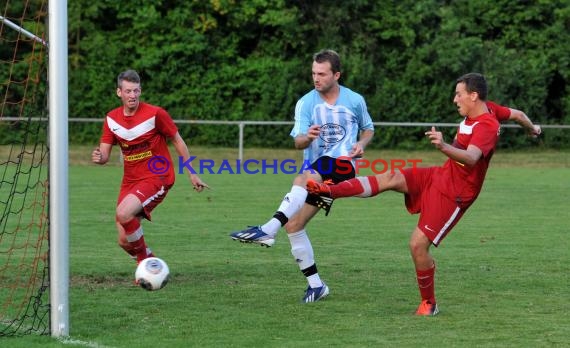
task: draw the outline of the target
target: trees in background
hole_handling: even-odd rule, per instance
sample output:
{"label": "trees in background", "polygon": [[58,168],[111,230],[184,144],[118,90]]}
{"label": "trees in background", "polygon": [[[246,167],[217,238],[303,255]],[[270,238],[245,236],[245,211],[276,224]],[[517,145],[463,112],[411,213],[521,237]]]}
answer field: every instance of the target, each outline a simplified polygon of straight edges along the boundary
{"label": "trees in background", "polygon": [[[343,58],[343,84],[363,94],[375,121],[417,122],[457,122],[459,117],[452,102],[455,79],[465,73],[475,71],[485,74],[490,82],[490,99],[524,110],[539,123],[570,124],[570,44],[570,4],[565,0],[552,1],[420,0],[385,1],[223,0],[138,0],[104,1],[73,0],[69,2],[69,78],[70,116],[101,118],[106,111],[118,105],[115,94],[116,75],[123,70],[134,67],[142,76],[144,100],[164,106],[175,119],[258,120],[293,120],[294,102],[311,88],[311,58],[313,53],[323,48],[334,48]],[[191,143],[228,146],[236,146],[237,127],[222,129],[218,126],[180,127],[183,134]],[[423,138],[423,129],[386,128],[380,130],[371,147],[418,147],[417,139]],[[247,145],[291,147],[288,127],[246,127]],[[100,126],[87,127],[83,124],[70,127],[72,141],[97,142]],[[545,135],[545,143],[554,147],[570,147],[570,134],[548,130]],[[519,133],[506,131],[501,142],[504,147],[529,143]]]}

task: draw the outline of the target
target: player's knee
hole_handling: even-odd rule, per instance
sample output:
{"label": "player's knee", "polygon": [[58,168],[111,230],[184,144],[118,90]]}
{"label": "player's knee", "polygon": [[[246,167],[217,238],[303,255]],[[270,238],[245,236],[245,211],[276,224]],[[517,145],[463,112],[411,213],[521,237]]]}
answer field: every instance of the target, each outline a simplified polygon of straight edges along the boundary
{"label": "player's knee", "polygon": [[116,211],[116,221],[120,224],[124,224],[131,220],[132,220],[133,216],[129,213],[124,210],[118,208]]}
{"label": "player's knee", "polygon": [[416,255],[421,252],[421,248],[419,244],[416,240],[412,239],[410,239],[409,244],[409,249],[412,256]]}
{"label": "player's knee", "polygon": [[430,245],[429,241],[426,237],[424,241],[424,239],[416,238],[411,238],[409,242],[409,247],[411,255],[415,258],[424,256],[428,254]]}
{"label": "player's knee", "polygon": [[295,177],[292,184],[298,186],[305,186],[307,180],[304,175],[299,175]]}
{"label": "player's knee", "polygon": [[389,171],[391,172],[387,172],[386,175],[389,181],[392,182],[396,181],[396,179],[399,173],[395,171]]}
{"label": "player's knee", "polygon": [[376,177],[380,187],[387,188],[394,188],[398,186],[403,179],[403,174],[398,171],[389,171],[384,173],[376,175]]}

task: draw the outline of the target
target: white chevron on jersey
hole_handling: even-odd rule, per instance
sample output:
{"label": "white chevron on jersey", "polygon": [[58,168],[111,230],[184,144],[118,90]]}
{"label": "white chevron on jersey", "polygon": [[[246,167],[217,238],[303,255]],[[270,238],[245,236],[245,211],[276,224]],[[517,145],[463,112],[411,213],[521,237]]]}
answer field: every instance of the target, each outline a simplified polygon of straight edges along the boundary
{"label": "white chevron on jersey", "polygon": [[464,120],[460,123],[459,128],[459,133],[462,134],[472,134],[472,130],[474,126],[478,124],[480,122],[475,122],[473,125],[469,126],[465,124],[465,120]]}
{"label": "white chevron on jersey", "polygon": [[111,118],[112,117],[107,116],[107,123],[110,129],[113,133],[119,137],[128,141],[134,140],[138,137],[147,133],[155,128],[155,116],[148,119],[134,127],[130,129],[124,127]]}

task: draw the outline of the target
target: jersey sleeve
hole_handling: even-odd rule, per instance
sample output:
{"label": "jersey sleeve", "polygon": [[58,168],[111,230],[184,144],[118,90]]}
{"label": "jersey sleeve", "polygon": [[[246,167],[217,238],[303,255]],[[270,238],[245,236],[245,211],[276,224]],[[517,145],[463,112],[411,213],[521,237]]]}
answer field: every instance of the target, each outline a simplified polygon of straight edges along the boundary
{"label": "jersey sleeve", "polygon": [[311,119],[310,108],[304,97],[297,102],[295,109],[295,123],[290,135],[294,138],[300,135],[308,133],[308,130],[311,125]]}
{"label": "jersey sleeve", "polygon": [[479,121],[473,128],[473,134],[470,140],[469,145],[474,145],[478,147],[482,152],[485,157],[494,150],[498,141],[499,129],[499,125],[497,121],[491,118]]}
{"label": "jersey sleeve", "polygon": [[497,121],[502,123],[503,122],[507,121],[510,117],[511,113],[511,110],[507,107],[497,104],[491,101],[487,101],[487,106],[490,112],[496,117]]}
{"label": "jersey sleeve", "polygon": [[164,135],[168,138],[174,137],[178,131],[177,127],[171,117],[166,110],[159,107],[156,112],[156,120],[157,128],[160,133]]}
{"label": "jersey sleeve", "polygon": [[360,97],[357,106],[357,108],[359,112],[359,129],[362,130],[374,130],[374,126],[372,120],[372,119],[368,111],[366,103],[363,97]]}
{"label": "jersey sleeve", "polygon": [[117,140],[115,136],[110,129],[108,123],[109,116],[106,116],[103,122],[102,129],[102,134],[100,139],[100,143],[110,144],[113,145],[117,143]]}

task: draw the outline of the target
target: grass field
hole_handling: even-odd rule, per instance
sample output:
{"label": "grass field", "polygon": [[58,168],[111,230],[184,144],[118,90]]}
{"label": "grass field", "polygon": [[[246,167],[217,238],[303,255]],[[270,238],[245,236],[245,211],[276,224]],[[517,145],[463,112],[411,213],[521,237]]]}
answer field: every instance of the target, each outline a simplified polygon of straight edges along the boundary
{"label": "grass field", "polygon": [[[158,255],[169,263],[172,279],[165,289],[157,292],[147,292],[133,285],[135,264],[116,244],[114,221],[115,200],[122,170],[117,164],[103,167],[88,164],[90,149],[78,148],[71,151],[70,184],[70,308],[70,339],[62,342],[49,337],[32,336],[0,339],[1,347],[412,347],[564,347],[570,340],[570,245],[569,240],[570,154],[565,151],[498,153],[492,162],[482,194],[449,237],[433,253],[437,261],[436,292],[441,311],[437,317],[427,318],[411,315],[420,301],[407,245],[409,235],[417,219],[405,210],[401,195],[389,192],[372,199],[346,199],[336,201],[330,215],[319,214],[308,228],[321,275],[331,289],[329,297],[321,302],[305,305],[299,303],[307,284],[291,256],[287,236],[281,231],[274,247],[269,249],[233,242],[227,235],[250,224],[260,224],[272,215],[293,180],[293,175],[256,175],[205,174],[201,177],[214,189],[200,194],[193,192],[186,176],[178,175],[177,183],[164,203],[155,210],[152,223],[144,223],[146,241]],[[369,158],[423,158],[423,164],[443,163],[443,156],[434,152],[379,152],[367,154]],[[249,150],[244,155],[249,158],[298,158],[297,152]],[[196,155],[217,160],[235,157],[233,150],[196,149]]]}

